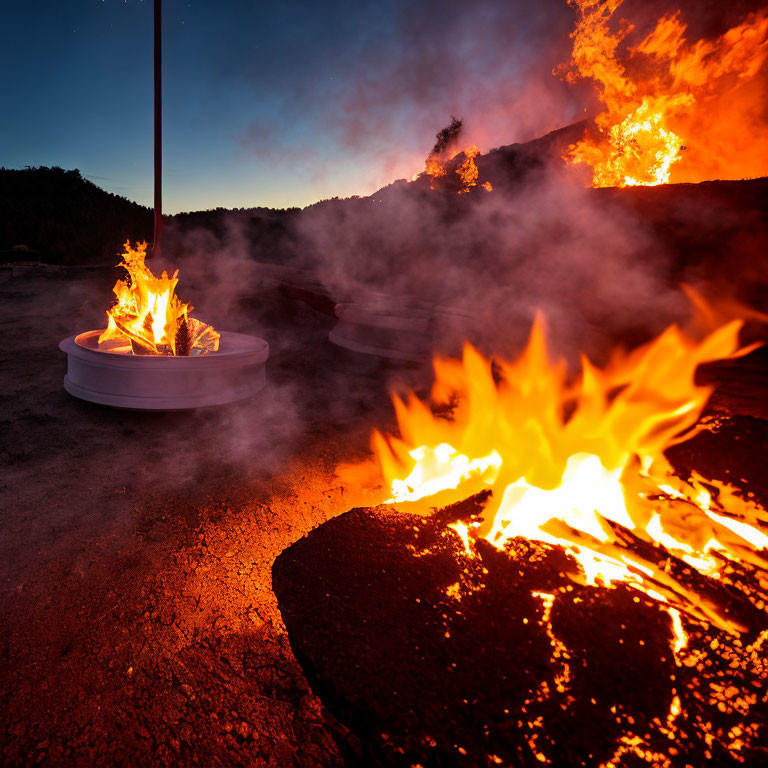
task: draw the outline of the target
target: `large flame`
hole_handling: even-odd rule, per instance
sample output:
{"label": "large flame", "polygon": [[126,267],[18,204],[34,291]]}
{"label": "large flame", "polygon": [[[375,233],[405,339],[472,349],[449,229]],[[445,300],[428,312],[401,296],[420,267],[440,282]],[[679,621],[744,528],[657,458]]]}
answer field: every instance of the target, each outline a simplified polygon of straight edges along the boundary
{"label": "large flame", "polygon": [[[663,450],[691,435],[712,390],[694,383],[695,370],[702,363],[743,354],[737,342],[741,321],[728,322],[698,342],[673,325],[652,342],[628,354],[616,353],[606,367],[599,370],[584,357],[579,377],[569,380],[564,362],[549,362],[542,317],[536,318],[525,352],[515,361],[488,360],[467,344],[461,360],[436,359],[432,400],[440,409],[452,408],[451,418],[439,417],[417,397],[393,398],[401,437],[373,433],[374,476],[381,479],[390,502],[407,511],[424,512],[453,503],[487,488],[494,494],[473,537],[483,536],[501,550],[515,536],[565,548],[580,565],[570,577],[582,583],[609,586],[621,581],[661,602],[666,608],[737,634],[745,629],[729,612],[703,596],[679,573],[693,569],[702,584],[727,583],[728,563],[747,562],[761,570],[768,568],[768,513],[737,495],[732,488],[694,476],[684,480],[674,475]],[[370,465],[342,469],[347,480],[362,483]],[[470,530],[460,523],[455,529],[470,552]]]}
{"label": "large flame", "polygon": [[655,185],[670,182],[701,181],[706,179],[755,177],[768,173],[768,143],[764,116],[765,80],[757,77],[768,55],[768,10],[751,15],[716,39],[690,43],[686,38],[687,27],[678,12],[661,18],[651,33],[636,45],[622,52],[622,43],[634,28],[624,19],[615,32],[611,30],[612,17],[624,0],[568,0],[579,12],[567,80],[590,79],[596,84],[604,110],[595,119],[596,133],[570,147],[567,159],[591,166],[593,187]]}
{"label": "large flame", "polygon": [[145,264],[147,243],[137,244],[134,250],[128,240],[124,246],[123,260],[120,265],[128,272],[128,280],[118,280],[113,289],[117,299],[116,304],[107,311],[108,326],[99,338],[99,344],[115,340],[128,343],[135,354],[176,355],[202,354],[218,350],[220,335],[210,326],[191,317],[192,305],[180,301],[174,292],[178,281],[178,269],[170,278],[165,270],[157,278]]}

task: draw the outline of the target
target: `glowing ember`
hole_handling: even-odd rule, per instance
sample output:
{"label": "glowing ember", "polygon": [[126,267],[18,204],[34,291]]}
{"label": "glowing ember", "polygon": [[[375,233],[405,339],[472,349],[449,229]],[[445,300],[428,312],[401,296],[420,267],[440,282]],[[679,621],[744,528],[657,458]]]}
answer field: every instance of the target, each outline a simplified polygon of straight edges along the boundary
{"label": "glowing ember", "polygon": [[147,243],[138,244],[134,250],[127,240],[121,265],[128,272],[128,280],[118,280],[113,289],[118,301],[107,313],[108,326],[99,339],[99,344],[112,351],[168,356],[197,355],[218,350],[220,334],[210,326],[190,316],[192,305],[180,301],[175,293],[178,277],[178,269],[170,278],[165,270],[157,278],[145,264]]}
{"label": "glowing ember", "polygon": [[764,123],[764,98],[757,75],[768,56],[768,11],[762,10],[714,40],[700,40],[691,45],[686,38],[686,25],[677,13],[661,18],[648,36],[621,56],[618,49],[634,27],[624,20],[615,32],[608,26],[623,0],[568,0],[578,11],[572,58],[566,77],[570,82],[583,77],[595,82],[604,110],[594,119],[598,135],[586,138],[570,148],[567,160],[590,165],[594,187],[647,185],[718,178],[754,177],[768,172],[768,144]]}

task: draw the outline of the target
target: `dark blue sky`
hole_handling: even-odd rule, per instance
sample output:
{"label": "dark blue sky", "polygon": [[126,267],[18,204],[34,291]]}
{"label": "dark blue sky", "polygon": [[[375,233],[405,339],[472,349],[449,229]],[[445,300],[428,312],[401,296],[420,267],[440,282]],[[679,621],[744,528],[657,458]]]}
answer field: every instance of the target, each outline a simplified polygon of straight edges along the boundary
{"label": "dark blue sky", "polygon": [[[369,193],[387,182],[419,172],[436,133],[453,114],[466,119],[469,140],[484,149],[533,137],[581,116],[585,97],[552,77],[551,68],[569,57],[572,13],[564,0],[477,0],[471,3],[448,0],[389,0],[321,3],[298,0],[268,4],[241,0],[164,0],[164,208],[169,212],[215,207],[304,205],[324,197]],[[148,205],[152,200],[152,0],[5,0],[0,15],[4,43],[0,49],[0,83],[3,111],[0,127],[0,166],[53,165],[77,169],[100,186]]]}

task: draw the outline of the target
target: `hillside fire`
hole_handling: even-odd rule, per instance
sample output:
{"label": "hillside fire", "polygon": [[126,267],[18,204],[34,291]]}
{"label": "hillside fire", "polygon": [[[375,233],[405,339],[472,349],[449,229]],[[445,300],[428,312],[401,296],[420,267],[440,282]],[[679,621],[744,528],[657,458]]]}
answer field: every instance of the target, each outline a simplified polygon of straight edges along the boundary
{"label": "hillside fire", "polygon": [[436,189],[440,181],[449,178],[454,179],[453,175],[447,176],[449,168],[458,178],[457,194],[466,194],[471,188],[479,186],[489,192],[493,189],[492,184],[487,181],[478,184],[479,174],[475,159],[480,153],[479,146],[471,145],[449,157],[446,161],[442,161],[431,154],[425,161],[425,175],[430,176],[430,189]]}
{"label": "hillside fire", "polygon": [[[454,181],[458,176],[458,194],[464,194],[474,187],[478,186],[479,172],[474,159],[480,154],[479,146],[473,144],[460,151],[456,148],[463,131],[463,121],[452,116],[451,123],[436,134],[436,142],[425,161],[424,175],[428,176],[430,180],[430,189],[435,190],[440,183],[449,180]],[[487,191],[492,191],[492,184],[487,181],[479,185]],[[453,173],[447,175],[449,170]],[[418,173],[414,178],[418,178]]]}
{"label": "hillside fire", "polygon": [[721,178],[753,178],[768,173],[768,142],[765,137],[764,86],[757,75],[768,56],[768,10],[755,12],[714,40],[689,41],[686,22],[678,11],[660,18],[652,31],[635,45],[622,52],[620,48],[635,27],[624,19],[613,32],[610,25],[624,0],[569,0],[578,13],[570,65],[555,71],[571,82],[584,78],[594,82],[603,110],[594,120],[596,132],[571,146],[565,158],[572,163],[583,163],[591,168],[594,187],[650,185]]}

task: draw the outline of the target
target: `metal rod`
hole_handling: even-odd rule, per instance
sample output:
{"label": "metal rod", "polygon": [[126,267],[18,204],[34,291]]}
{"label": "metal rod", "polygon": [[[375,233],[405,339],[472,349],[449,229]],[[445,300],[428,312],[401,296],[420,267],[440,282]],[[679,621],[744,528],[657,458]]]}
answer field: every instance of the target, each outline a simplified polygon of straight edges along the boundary
{"label": "metal rod", "polygon": [[162,229],[162,27],[161,0],[154,0],[154,232],[153,253],[156,257],[160,252]]}

